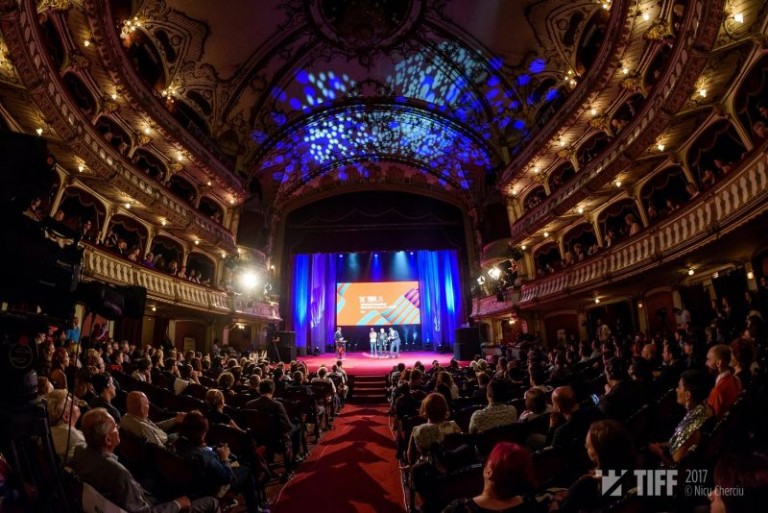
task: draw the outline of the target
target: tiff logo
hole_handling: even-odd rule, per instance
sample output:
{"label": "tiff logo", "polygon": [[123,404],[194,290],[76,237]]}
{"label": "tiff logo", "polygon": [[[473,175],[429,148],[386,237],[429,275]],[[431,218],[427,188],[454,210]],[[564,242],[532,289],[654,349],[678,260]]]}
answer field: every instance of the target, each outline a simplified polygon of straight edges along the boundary
{"label": "tiff logo", "polygon": [[627,470],[619,471],[610,470],[604,473],[598,470],[597,474],[601,479],[602,495],[616,497],[623,495],[622,482],[627,475],[631,473],[635,478],[637,493],[638,496],[658,497],[669,496],[673,495],[675,486],[677,485],[677,470],[672,469],[650,470],[639,469],[631,471]]}

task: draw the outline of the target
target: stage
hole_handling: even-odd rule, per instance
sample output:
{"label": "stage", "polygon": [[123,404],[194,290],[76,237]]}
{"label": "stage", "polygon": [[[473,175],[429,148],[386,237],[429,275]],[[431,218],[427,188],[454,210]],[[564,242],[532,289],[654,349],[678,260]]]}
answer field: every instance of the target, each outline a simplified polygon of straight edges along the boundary
{"label": "stage", "polygon": [[[383,376],[389,372],[399,363],[403,363],[408,367],[412,367],[418,360],[428,369],[432,367],[432,363],[435,359],[443,366],[448,367],[453,354],[447,353],[437,353],[429,351],[421,351],[419,352],[401,352],[400,358],[374,358],[367,352],[346,353],[343,362],[343,368],[348,374],[358,376]],[[335,353],[326,353],[318,356],[301,356],[297,358],[307,364],[309,372],[316,372],[320,365],[324,364],[330,369],[337,359]],[[466,366],[469,362],[460,362],[462,366]]]}

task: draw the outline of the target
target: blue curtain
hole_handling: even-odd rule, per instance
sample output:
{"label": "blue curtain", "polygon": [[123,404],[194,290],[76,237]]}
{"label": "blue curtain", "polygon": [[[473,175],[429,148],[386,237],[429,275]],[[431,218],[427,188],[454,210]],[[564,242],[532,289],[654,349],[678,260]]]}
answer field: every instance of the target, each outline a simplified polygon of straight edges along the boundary
{"label": "blue curtain", "polygon": [[[332,344],[335,322],[336,283],[339,270],[336,266],[343,265],[343,261],[335,254],[322,253],[310,255],[304,254],[295,255],[291,283],[291,327],[296,333],[296,348],[306,348],[309,353],[314,347],[325,353],[327,344]],[[419,276],[421,325],[413,327],[415,331],[403,333],[403,344],[415,342],[414,333],[418,336],[426,349],[435,349],[441,344],[453,345],[456,328],[462,323],[463,313],[457,252],[453,250],[435,251],[417,251],[415,266],[411,266],[409,275]],[[371,276],[380,270],[381,265],[374,260]]]}
{"label": "blue curtain", "polygon": [[297,348],[306,348],[308,344],[309,308],[309,297],[310,259],[309,255],[300,254],[294,256],[294,260],[291,292],[292,302],[291,300],[292,328],[296,334],[296,344]]}
{"label": "blue curtain", "polygon": [[318,349],[323,354],[326,350],[326,346],[332,343],[335,329],[335,308],[336,260],[333,254],[313,254],[310,272],[311,276],[311,291],[310,300],[311,322],[311,333],[310,342],[312,347]]}
{"label": "blue curtain", "polygon": [[459,278],[458,260],[456,252],[451,250],[443,251],[417,251],[417,264],[420,288],[421,310],[421,331],[422,343],[428,348],[436,349],[441,343],[452,345],[454,340],[455,330],[462,316],[462,303],[460,295],[461,288]]}

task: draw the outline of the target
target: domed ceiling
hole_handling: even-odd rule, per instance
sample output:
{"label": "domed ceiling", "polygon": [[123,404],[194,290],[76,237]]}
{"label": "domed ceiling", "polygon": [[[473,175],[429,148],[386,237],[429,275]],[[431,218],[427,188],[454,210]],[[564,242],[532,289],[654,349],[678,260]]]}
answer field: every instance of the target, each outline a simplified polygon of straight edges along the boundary
{"label": "domed ceiling", "polygon": [[491,190],[499,174],[556,112],[587,69],[602,40],[601,30],[611,13],[607,5],[592,1],[524,0],[221,0],[209,2],[147,0],[137,5],[115,0],[111,5],[113,20],[122,30],[123,43],[147,83],[165,97],[170,109],[182,109],[209,136],[263,201],[279,207],[331,175],[334,184],[368,181],[394,167],[402,177],[421,175],[430,185],[476,198]]}

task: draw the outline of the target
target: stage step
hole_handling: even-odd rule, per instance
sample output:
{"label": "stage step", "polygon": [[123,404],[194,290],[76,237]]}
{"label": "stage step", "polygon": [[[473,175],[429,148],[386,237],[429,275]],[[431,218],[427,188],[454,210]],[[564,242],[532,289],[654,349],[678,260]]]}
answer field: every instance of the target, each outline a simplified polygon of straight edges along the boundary
{"label": "stage step", "polygon": [[349,399],[354,402],[364,402],[368,403],[377,402],[383,402],[386,397],[386,376],[353,376],[351,380],[350,393]]}

